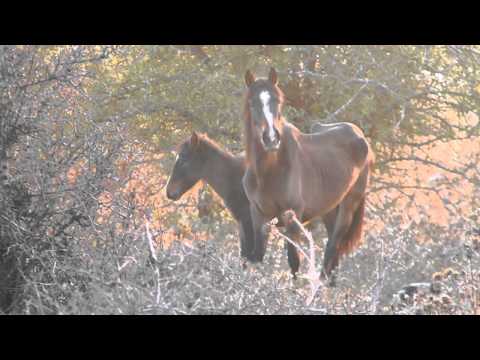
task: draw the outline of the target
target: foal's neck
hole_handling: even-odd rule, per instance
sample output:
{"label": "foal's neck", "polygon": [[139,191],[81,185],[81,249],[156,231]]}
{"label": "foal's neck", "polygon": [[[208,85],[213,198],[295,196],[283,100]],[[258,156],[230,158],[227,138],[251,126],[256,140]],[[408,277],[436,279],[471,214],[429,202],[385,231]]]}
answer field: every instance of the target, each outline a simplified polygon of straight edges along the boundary
{"label": "foal's neck", "polygon": [[205,159],[205,165],[203,169],[203,179],[208,184],[223,198],[228,195],[230,186],[227,174],[234,174],[236,169],[235,170],[236,159],[232,154],[219,148],[218,146],[211,143],[204,143]]}

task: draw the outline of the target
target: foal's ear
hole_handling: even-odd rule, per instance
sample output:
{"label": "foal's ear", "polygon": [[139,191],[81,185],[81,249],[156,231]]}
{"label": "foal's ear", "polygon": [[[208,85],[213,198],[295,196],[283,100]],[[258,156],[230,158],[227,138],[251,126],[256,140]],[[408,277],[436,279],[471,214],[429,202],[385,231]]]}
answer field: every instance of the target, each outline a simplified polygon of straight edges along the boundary
{"label": "foal's ear", "polygon": [[248,69],[245,75],[245,81],[247,86],[249,87],[254,83],[256,79],[252,72],[249,70]]}
{"label": "foal's ear", "polygon": [[190,141],[190,144],[194,147],[196,147],[198,145],[199,141],[199,136],[197,132],[195,130],[192,134]]}
{"label": "foal's ear", "polygon": [[278,83],[278,76],[276,71],[275,68],[272,67],[270,70],[269,77],[270,82],[271,82],[275,85],[279,84]]}

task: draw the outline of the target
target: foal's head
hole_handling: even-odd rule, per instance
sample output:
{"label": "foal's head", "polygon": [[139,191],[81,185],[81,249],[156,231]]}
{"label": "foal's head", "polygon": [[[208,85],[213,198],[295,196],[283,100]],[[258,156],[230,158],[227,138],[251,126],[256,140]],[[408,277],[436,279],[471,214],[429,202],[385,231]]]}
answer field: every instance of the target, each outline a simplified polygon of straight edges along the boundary
{"label": "foal's head", "polygon": [[203,153],[201,149],[202,136],[194,132],[190,138],[188,139],[180,146],[175,164],[167,185],[166,190],[167,197],[171,200],[179,200],[183,194],[193,187],[202,177],[202,171],[204,164]]}
{"label": "foal's head", "polygon": [[283,92],[278,88],[278,77],[274,68],[271,68],[268,79],[256,79],[250,70],[246,71],[245,79],[248,89],[246,101],[246,121],[250,123],[250,128],[252,132],[252,136],[260,141],[265,151],[275,151],[279,149],[281,140],[281,136],[283,129],[283,121],[281,114],[284,98]]}

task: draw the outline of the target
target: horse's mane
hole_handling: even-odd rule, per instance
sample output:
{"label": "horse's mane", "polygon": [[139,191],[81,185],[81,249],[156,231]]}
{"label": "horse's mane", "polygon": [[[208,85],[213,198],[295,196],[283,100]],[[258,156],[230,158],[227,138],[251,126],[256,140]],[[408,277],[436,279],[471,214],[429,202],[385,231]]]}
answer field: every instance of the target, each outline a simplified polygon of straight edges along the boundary
{"label": "horse's mane", "polygon": [[225,148],[223,148],[216,142],[213,139],[209,138],[207,134],[200,134],[198,135],[199,139],[199,143],[206,147],[207,149],[212,150],[221,154],[228,157],[236,157],[232,153]]}
{"label": "horse's mane", "polygon": [[250,89],[248,89],[245,94],[244,99],[244,125],[245,129],[244,133],[245,137],[244,139],[245,143],[245,157],[247,164],[250,164],[252,160],[252,150],[250,145],[252,142],[252,135],[253,131],[252,126],[251,115],[250,108],[248,104],[248,99],[250,95]]}

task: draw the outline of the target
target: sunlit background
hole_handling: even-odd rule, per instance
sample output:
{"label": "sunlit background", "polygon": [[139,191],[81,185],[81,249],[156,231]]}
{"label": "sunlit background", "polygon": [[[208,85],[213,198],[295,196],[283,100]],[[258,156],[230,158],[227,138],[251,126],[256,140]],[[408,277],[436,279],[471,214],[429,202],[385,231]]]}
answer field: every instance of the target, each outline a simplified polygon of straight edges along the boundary
{"label": "sunlit background", "polygon": [[[480,46],[354,46],[296,45],[34,46],[1,46],[0,51],[0,226],[0,310],[5,313],[175,313],[316,313],[478,313],[479,287],[480,120]],[[176,203],[166,199],[165,188],[179,145],[195,130],[204,133],[234,154],[244,151],[242,114],[245,70],[249,69],[266,77],[271,66],[276,67],[286,99],[284,113],[289,121],[306,133],[315,122],[353,122],[363,130],[377,156],[368,192],[364,245],[341,263],[339,285],[334,289],[321,288],[310,306],[305,306],[306,283],[291,281],[281,239],[272,235],[266,261],[261,265],[242,270],[236,223],[213,190],[201,182]],[[161,265],[158,279],[150,269],[145,230],[148,221]],[[323,253],[325,232],[322,227],[314,231],[319,260]],[[407,297],[398,295],[410,283],[424,284]]]}

